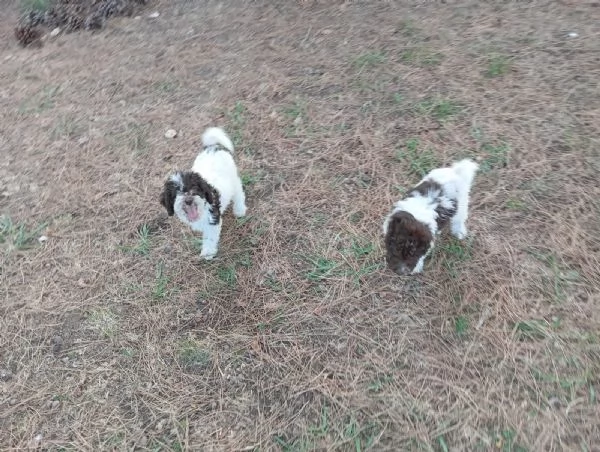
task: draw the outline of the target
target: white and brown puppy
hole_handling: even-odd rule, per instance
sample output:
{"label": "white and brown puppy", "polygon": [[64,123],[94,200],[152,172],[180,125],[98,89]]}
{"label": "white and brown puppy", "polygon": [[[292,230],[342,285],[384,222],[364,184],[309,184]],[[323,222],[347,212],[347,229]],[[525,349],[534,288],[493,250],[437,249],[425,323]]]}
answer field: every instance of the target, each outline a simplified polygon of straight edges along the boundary
{"label": "white and brown puppy", "polygon": [[422,272],[425,259],[433,248],[436,234],[450,221],[452,234],[459,239],[465,238],[467,234],[466,221],[468,217],[470,190],[478,165],[470,159],[465,159],[455,163],[450,167],[434,169],[429,173],[409,192],[408,197],[396,203],[393,210],[387,217],[383,226],[383,232],[385,236],[386,260],[389,268],[400,275],[414,274]]}
{"label": "white and brown puppy", "polygon": [[240,178],[233,158],[234,148],[232,141],[221,128],[211,127],[206,130],[202,136],[203,150],[198,154],[190,171],[179,171],[170,176],[165,183],[160,199],[161,204],[165,207],[169,216],[176,214],[181,221],[190,226],[193,231],[201,232],[203,236],[201,257],[208,260],[213,258],[217,253],[221,230],[222,216],[230,203],[233,203],[233,212],[236,217],[243,217],[246,213],[245,196]]}

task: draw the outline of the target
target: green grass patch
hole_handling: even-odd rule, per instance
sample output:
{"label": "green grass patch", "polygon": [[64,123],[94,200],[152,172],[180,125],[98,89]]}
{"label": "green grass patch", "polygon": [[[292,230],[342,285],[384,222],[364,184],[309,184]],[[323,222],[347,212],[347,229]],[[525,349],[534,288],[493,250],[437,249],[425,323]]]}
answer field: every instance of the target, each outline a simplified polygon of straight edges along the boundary
{"label": "green grass patch", "polygon": [[116,335],[118,328],[118,319],[116,314],[110,310],[105,308],[101,308],[91,311],[89,314],[87,320],[91,327],[103,336],[110,339]]}
{"label": "green grass patch", "polygon": [[2,215],[0,218],[0,245],[4,246],[9,250],[24,250],[32,248],[36,244],[38,243],[39,234],[48,225],[45,223],[40,224],[29,229],[25,223],[14,223],[10,217],[6,215]]}
{"label": "green grass patch", "polygon": [[504,452],[527,452],[527,449],[517,443],[516,439],[517,435],[515,431],[511,429],[506,429],[499,432],[495,434],[495,444],[496,450]]}
{"label": "green grass patch", "polygon": [[171,292],[169,288],[170,278],[166,275],[163,262],[159,262],[156,267],[155,278],[154,284],[152,288],[151,294],[152,298],[155,302],[159,302],[164,301]]}
{"label": "green grass patch", "polygon": [[550,326],[545,320],[528,320],[518,322],[515,324],[513,329],[517,338],[520,340],[532,341],[543,340],[551,335]]}
{"label": "green grass patch", "polygon": [[384,387],[393,382],[394,380],[393,375],[384,375],[377,378],[370,383],[367,388],[369,392],[378,393],[382,391]]}
{"label": "green grass patch", "polygon": [[20,0],[20,8],[22,13],[26,13],[32,11],[41,13],[45,12],[50,8],[51,4],[51,0]]}
{"label": "green grass patch", "polygon": [[243,131],[246,125],[247,109],[241,101],[237,101],[233,107],[226,113],[227,120],[229,125],[228,130],[228,134],[230,135],[234,145],[236,148],[242,144],[243,140]]}
{"label": "green grass patch", "polygon": [[517,211],[524,211],[528,210],[528,207],[526,202],[521,199],[517,198],[510,198],[506,201],[505,205],[507,209]]}
{"label": "green grass patch", "polygon": [[211,352],[201,343],[193,339],[187,339],[179,342],[178,346],[177,355],[178,361],[183,368],[187,370],[204,370],[211,366],[212,362]]}
{"label": "green grass patch", "polygon": [[240,176],[242,183],[244,189],[247,189],[253,186],[259,182],[262,178],[258,175],[256,174],[242,173]]}
{"label": "green grass patch", "polygon": [[56,102],[55,101],[56,97],[60,91],[60,86],[52,85],[47,85],[37,95],[20,105],[19,110],[22,113],[34,113],[32,114],[41,113],[54,108]]}
{"label": "green grass patch", "polygon": [[460,104],[450,99],[440,98],[432,98],[430,99],[426,99],[420,102],[416,106],[417,112],[425,116],[428,116],[442,122],[446,121],[459,114],[462,112],[463,108]]}
{"label": "green grass patch", "polygon": [[423,148],[417,138],[410,138],[396,151],[395,160],[408,164],[409,173],[422,177],[426,175],[430,171],[438,166],[438,161],[433,152],[427,148]]}
{"label": "green grass patch", "polygon": [[150,227],[145,223],[140,226],[136,232],[136,244],[133,246],[123,246],[119,247],[122,251],[131,253],[136,254],[142,256],[148,256],[150,249]]}
{"label": "green grass patch", "polygon": [[444,57],[442,53],[433,51],[433,50],[422,47],[419,47],[406,50],[401,54],[401,60],[405,63],[409,65],[421,67],[431,67],[439,65],[443,61]]}
{"label": "green grass patch", "polygon": [[386,62],[387,58],[385,53],[381,51],[371,51],[362,54],[355,58],[352,62],[352,66],[355,70],[360,71],[367,69],[373,68],[382,64]]}
{"label": "green grass patch", "polygon": [[222,284],[226,286],[231,288],[235,286],[237,282],[237,278],[235,265],[225,265],[227,266],[222,266],[217,269],[216,273],[217,277]]}
{"label": "green grass patch", "polygon": [[485,76],[489,78],[499,77],[504,75],[510,70],[511,66],[511,62],[507,57],[500,55],[492,55],[489,59],[487,68],[485,72]]}
{"label": "green grass patch", "polygon": [[323,257],[316,256],[318,257],[308,257],[307,259],[311,267],[306,274],[306,276],[310,281],[317,282],[339,273],[337,271],[341,264],[333,260]]}
{"label": "green grass patch", "polygon": [[456,317],[454,322],[455,330],[456,335],[461,338],[467,335],[469,328],[469,321],[468,317],[467,317],[463,315]]}
{"label": "green grass patch", "polygon": [[483,172],[489,172],[489,171],[506,167],[508,163],[508,159],[510,148],[507,143],[494,144],[486,143],[481,146],[481,150],[484,155],[483,161],[480,164],[480,170]]}

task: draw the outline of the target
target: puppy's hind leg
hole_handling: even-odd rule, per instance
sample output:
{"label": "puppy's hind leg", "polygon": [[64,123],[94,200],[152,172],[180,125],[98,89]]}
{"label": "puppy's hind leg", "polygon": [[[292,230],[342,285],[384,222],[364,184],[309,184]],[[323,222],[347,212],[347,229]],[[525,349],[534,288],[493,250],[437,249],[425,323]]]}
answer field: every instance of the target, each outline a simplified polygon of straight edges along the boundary
{"label": "puppy's hind leg", "polygon": [[474,177],[478,169],[478,164],[468,158],[455,163],[452,167],[458,177],[457,211],[451,221],[451,231],[453,235],[459,239],[464,239],[467,235],[467,230],[466,223],[468,216],[470,192]]}
{"label": "puppy's hind leg", "polygon": [[468,232],[466,225],[466,221],[468,217],[468,197],[458,200],[458,205],[456,214],[452,217],[451,224],[451,231],[453,235],[457,238],[461,240],[466,237]]}
{"label": "puppy's hind leg", "polygon": [[247,208],[245,202],[245,195],[242,184],[241,179],[240,181],[239,177],[236,185],[236,189],[233,198],[233,212],[236,217],[242,217],[246,215]]}
{"label": "puppy's hind leg", "polygon": [[202,243],[202,248],[201,252],[200,257],[206,260],[210,260],[216,256],[218,249],[218,244],[220,239],[222,220],[219,219],[219,223],[212,225],[208,225],[203,232]]}

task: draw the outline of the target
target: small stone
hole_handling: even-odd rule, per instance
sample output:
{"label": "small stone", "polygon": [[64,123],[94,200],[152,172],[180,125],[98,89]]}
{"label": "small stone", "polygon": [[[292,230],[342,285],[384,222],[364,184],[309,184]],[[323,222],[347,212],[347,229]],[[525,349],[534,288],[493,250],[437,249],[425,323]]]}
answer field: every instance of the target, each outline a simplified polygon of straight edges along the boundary
{"label": "small stone", "polygon": [[294,119],[293,124],[296,126],[298,126],[302,124],[303,122],[302,116],[298,116]]}
{"label": "small stone", "polygon": [[548,402],[549,406],[555,409],[559,409],[561,405],[560,399],[557,397],[553,396],[548,399]]}
{"label": "small stone", "polygon": [[59,27],[55,27],[50,33],[51,38],[52,37],[56,37],[60,32],[61,31]]}
{"label": "small stone", "polygon": [[11,380],[13,377],[12,373],[6,369],[0,369],[0,381],[4,381],[5,382]]}
{"label": "small stone", "polygon": [[154,12],[150,14],[149,13],[148,17],[154,19],[154,18],[158,18],[160,14],[158,13],[160,12]]}
{"label": "small stone", "polygon": [[55,335],[57,336],[53,336],[51,341],[52,343],[52,350],[54,354],[59,354],[62,349],[63,344],[63,340],[61,336]]}
{"label": "small stone", "polygon": [[322,34],[327,35],[331,34],[332,32],[332,30],[330,29],[323,29],[322,32]]}
{"label": "small stone", "polygon": [[579,36],[578,33],[574,32],[569,32],[568,35],[568,37],[573,38],[577,38]]}
{"label": "small stone", "polygon": [[177,131],[173,129],[168,129],[165,133],[165,138],[170,139],[172,139],[176,137],[177,135]]}
{"label": "small stone", "polygon": [[47,241],[48,239],[48,237],[44,235],[43,235],[38,238],[39,243],[43,243]]}
{"label": "small stone", "polygon": [[13,398],[14,399],[10,399],[9,401],[9,405],[12,406],[16,405],[17,404],[17,400]]}
{"label": "small stone", "polygon": [[51,407],[54,411],[56,409],[60,406],[60,402],[58,400],[54,400],[51,405]]}

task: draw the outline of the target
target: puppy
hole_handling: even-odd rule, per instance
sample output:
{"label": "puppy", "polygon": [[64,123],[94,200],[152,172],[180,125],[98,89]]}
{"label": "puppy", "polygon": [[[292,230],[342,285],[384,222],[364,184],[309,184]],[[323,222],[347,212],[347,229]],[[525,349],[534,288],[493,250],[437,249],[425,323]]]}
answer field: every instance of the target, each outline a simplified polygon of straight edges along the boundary
{"label": "puppy", "polygon": [[160,197],[160,201],[170,216],[176,215],[182,222],[190,226],[193,231],[201,232],[203,236],[201,257],[209,261],[217,254],[222,224],[222,216],[230,203],[233,203],[233,212],[236,217],[243,217],[246,213],[245,195],[239,175],[233,158],[234,148],[231,140],[221,128],[210,127],[202,135],[203,150],[198,154],[190,171],[179,171],[170,176],[166,182]]}
{"label": "puppy", "polygon": [[400,275],[416,274],[422,272],[425,259],[433,248],[436,234],[450,221],[452,234],[459,239],[465,238],[467,234],[466,222],[468,215],[469,193],[478,165],[470,159],[465,159],[455,163],[450,167],[434,169],[421,180],[419,184],[412,189],[406,198],[396,203],[391,214],[387,216],[383,225],[383,232],[385,236],[386,260],[389,268]]}

